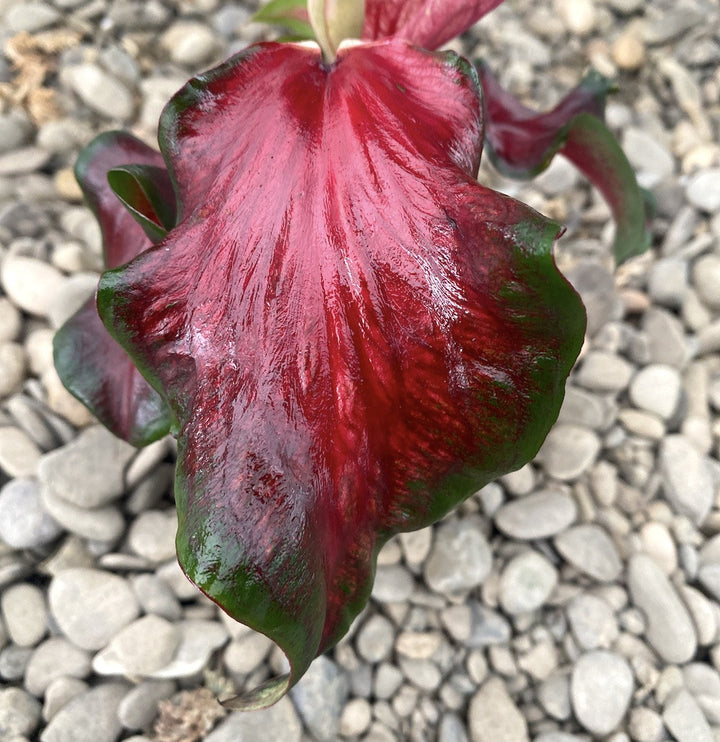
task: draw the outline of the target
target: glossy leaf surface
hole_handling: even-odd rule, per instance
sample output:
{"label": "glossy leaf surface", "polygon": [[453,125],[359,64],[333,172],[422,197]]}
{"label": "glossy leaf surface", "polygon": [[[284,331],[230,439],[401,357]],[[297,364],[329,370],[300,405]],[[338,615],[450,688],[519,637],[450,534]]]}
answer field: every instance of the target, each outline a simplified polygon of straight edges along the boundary
{"label": "glossy leaf surface", "polygon": [[503,0],[366,0],[366,12],[363,39],[377,40],[389,37],[401,38],[426,49],[436,49],[468,29],[481,18],[503,2]]}
{"label": "glossy leaf surface", "polygon": [[[162,399],[139,374],[129,357],[108,333],[98,315],[94,296],[56,332],[53,345],[55,365],[61,379],[70,392],[84,403],[102,423],[118,436],[138,446],[146,444],[169,432],[170,413]],[[164,192],[169,183],[162,156],[134,137],[121,132],[109,132],[98,137],[83,151],[76,164],[76,175],[88,204],[98,219],[102,231],[105,264],[112,269],[135,257],[152,244],[136,220],[111,189],[107,177],[109,170],[129,163],[135,163],[134,168],[145,166],[153,177],[147,186],[154,192]],[[146,201],[140,194],[127,192],[126,203],[138,218],[150,220],[155,218]],[[174,198],[165,209],[174,209]]]}
{"label": "glossy leaf surface", "polygon": [[525,463],[535,454],[557,414],[566,379],[584,336],[584,311],[578,297],[555,268],[550,251],[558,228],[528,207],[476,184],[482,137],[480,94],[473,69],[456,55],[425,53],[399,40],[342,48],[334,66],[321,65],[319,51],[295,45],[260,44],[186,85],[168,105],[161,122],[161,144],[181,201],[179,223],[160,244],[102,278],[97,302],[104,322],[172,407],[178,434],[176,497],[179,512],[178,555],[186,574],[231,615],[272,637],[288,655],[292,674],[232,704],[246,709],[272,703],[303,674],[312,659],[339,640],[368,599],[377,551],[392,533],[428,525],[488,481]]}
{"label": "glossy leaf surface", "polygon": [[613,134],[603,122],[606,95],[612,89],[609,81],[595,72],[589,73],[578,87],[549,112],[539,113],[521,103],[500,85],[485,63],[480,62],[478,69],[484,93],[487,119],[485,134],[488,154],[499,171],[512,177],[532,177],[546,168],[558,152],[569,159],[600,191],[610,206],[616,223],[614,254],[618,263],[645,251],[649,244],[645,203],[631,166]]}

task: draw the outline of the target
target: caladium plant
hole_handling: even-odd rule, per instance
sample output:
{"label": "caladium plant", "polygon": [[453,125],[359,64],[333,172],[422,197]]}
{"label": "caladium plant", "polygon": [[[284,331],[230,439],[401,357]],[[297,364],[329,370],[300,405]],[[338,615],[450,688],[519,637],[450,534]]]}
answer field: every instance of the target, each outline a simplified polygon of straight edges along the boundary
{"label": "caladium plant", "polygon": [[169,102],[159,123],[160,154],[125,133],[102,134],[80,157],[76,174],[103,232],[107,266],[94,301],[85,306],[55,335],[56,366],[67,387],[116,433],[140,446],[170,431],[178,440],[175,494],[179,517],[176,552],[188,577],[233,617],[270,636],[288,656],[290,673],[228,702],[232,708],[257,708],[277,701],[302,675],[314,658],[338,642],[369,598],[377,552],[391,535],[431,524],[489,481],[532,459],[559,413],[565,381],[582,344],[586,319],[581,301],[554,265],[552,249],[560,227],[518,201],[484,187],[476,179],[484,140],[500,168],[520,176],[540,171],[558,150],[571,158],[605,193],[619,222],[616,255],[619,261],[645,248],[645,215],[633,173],[601,119],[607,85],[593,76],[549,114],[534,114],[503,91],[482,63],[478,69],[454,53],[432,51],[500,4],[501,0],[310,1],[307,12],[293,0],[275,1],[271,13],[312,29],[319,43],[256,43],[218,67],[189,81]]}

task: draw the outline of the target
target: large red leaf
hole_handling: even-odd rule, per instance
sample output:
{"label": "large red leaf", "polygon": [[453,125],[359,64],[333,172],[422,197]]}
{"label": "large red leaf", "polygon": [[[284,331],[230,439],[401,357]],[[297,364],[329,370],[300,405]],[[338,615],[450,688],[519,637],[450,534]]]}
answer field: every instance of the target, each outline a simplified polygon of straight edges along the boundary
{"label": "large red leaf", "polygon": [[388,37],[403,38],[425,49],[436,49],[468,29],[481,18],[503,2],[503,0],[366,0],[366,11],[363,39],[376,40]]}
{"label": "large red leaf", "polygon": [[595,72],[590,72],[577,88],[564,97],[551,111],[540,113],[526,106],[503,88],[484,62],[479,62],[478,69],[485,97],[487,151],[495,166],[507,176],[529,178],[544,170],[558,152],[566,157],[599,189],[610,206],[616,223],[614,253],[618,263],[643,252],[649,244],[645,198],[637,182],[631,166],[614,136],[603,122],[606,96],[613,87],[608,80]]}
{"label": "large red leaf", "polygon": [[431,523],[492,478],[522,465],[535,454],[557,414],[566,376],[580,348],[585,314],[578,297],[555,268],[550,251],[558,228],[526,206],[475,183],[482,139],[480,95],[473,69],[456,55],[425,53],[397,40],[341,49],[335,65],[321,65],[319,51],[296,45],[260,44],[185,86],[170,103],[161,121],[161,143],[180,197],[180,221],[163,242],[101,279],[98,302],[102,319],[168,401],[179,423],[176,497],[179,513],[178,556],[188,576],[234,617],[271,636],[288,655],[292,673],[234,704],[245,708],[271,703],[301,676],[313,658],[336,643],[369,598],[376,551],[391,534]]}
{"label": "large red leaf", "polygon": [[[117,435],[135,445],[145,445],[168,432],[170,421],[169,410],[158,393],[152,389],[139,373],[126,353],[108,333],[98,315],[93,296],[59,329],[54,338],[54,362],[59,375],[67,389],[88,407],[98,419]],[[168,202],[172,191],[162,156],[139,140],[124,132],[109,132],[100,135],[83,151],[77,162],[76,175],[88,205],[98,218],[102,232],[105,264],[109,268],[116,267],[135,257],[152,244],[136,219],[154,220],[155,216],[150,203],[141,191],[126,195],[125,207],[108,183],[108,171],[132,162],[136,169],[145,165],[152,183],[151,193],[163,193]],[[166,208],[174,210],[174,196]]]}

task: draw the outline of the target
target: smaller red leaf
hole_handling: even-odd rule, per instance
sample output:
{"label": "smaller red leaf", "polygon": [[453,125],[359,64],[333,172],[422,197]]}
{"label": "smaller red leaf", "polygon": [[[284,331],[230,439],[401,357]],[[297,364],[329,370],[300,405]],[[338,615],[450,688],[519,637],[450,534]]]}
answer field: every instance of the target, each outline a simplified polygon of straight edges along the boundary
{"label": "smaller red leaf", "polygon": [[[136,446],[146,445],[166,434],[170,426],[171,414],[161,397],[142,377],[124,351],[107,332],[98,315],[93,297],[56,332],[53,343],[55,366],[63,383],[70,392],[88,407],[98,419],[115,434]],[[167,173],[162,167],[162,156],[139,140],[124,132],[109,132],[96,137],[80,155],[76,165],[76,174],[87,203],[97,216],[102,232],[105,263],[110,268],[116,267],[135,257],[153,244],[134,217],[153,218],[156,212],[153,201],[167,220],[174,211],[174,197],[171,186]],[[145,190],[126,191],[127,209],[111,188],[107,178],[109,170],[131,163],[141,163],[134,172],[141,174]],[[161,207],[157,201],[162,193],[167,200]]]}
{"label": "smaller red leaf", "polygon": [[493,163],[500,172],[511,177],[530,178],[547,168],[555,154],[560,153],[566,157],[599,189],[610,206],[616,223],[614,252],[617,263],[644,252],[649,244],[645,198],[637,183],[634,173],[618,142],[603,121],[606,96],[613,86],[607,79],[593,71],[550,112],[540,113],[524,105],[502,87],[483,61],[477,64],[485,98],[486,119],[485,124],[486,149]]}
{"label": "smaller red leaf", "polygon": [[425,49],[436,49],[468,29],[481,18],[503,2],[503,0],[366,0],[366,11],[363,38],[369,40],[377,40],[389,37],[401,38]]}

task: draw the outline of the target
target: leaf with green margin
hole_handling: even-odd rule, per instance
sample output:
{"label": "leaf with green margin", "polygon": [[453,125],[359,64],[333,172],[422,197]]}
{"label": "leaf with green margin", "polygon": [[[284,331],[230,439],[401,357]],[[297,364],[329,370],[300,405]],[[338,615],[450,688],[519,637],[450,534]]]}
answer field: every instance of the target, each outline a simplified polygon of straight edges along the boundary
{"label": "leaf with green margin", "polygon": [[524,105],[501,86],[484,61],[478,61],[477,66],[484,94],[486,115],[485,135],[487,151],[492,162],[501,173],[510,177],[530,178],[547,168],[557,152],[568,158],[601,192],[611,208],[616,225],[616,234],[613,248],[617,264],[645,251],[651,242],[648,224],[652,211],[649,200],[639,187],[632,168],[614,136],[603,122],[606,95],[613,89],[612,83],[594,71],[589,72],[578,87],[565,96],[551,111],[540,113]]}
{"label": "leaf with green margin", "polygon": [[113,191],[153,243],[160,241],[175,224],[175,196],[172,184],[165,168],[149,165],[129,164],[109,170],[106,178]]}
{"label": "leaf with green margin", "polygon": [[308,17],[306,0],[272,0],[264,5],[252,16],[251,21],[280,25],[286,28],[298,39],[305,39],[310,40],[315,38],[313,30]]}
{"label": "leaf with green margin", "polygon": [[[108,333],[98,315],[93,296],[56,333],[53,340],[54,363],[59,376],[66,388],[115,434],[136,446],[144,446],[168,433],[172,415],[161,397],[141,376],[126,353]],[[107,180],[107,173],[113,168],[129,162],[143,163],[153,169],[159,180],[155,185],[158,192],[164,188],[167,174],[160,166],[164,163],[161,155],[136,138],[123,132],[107,132],[97,137],[81,152],[76,164],[76,176],[89,206],[97,216],[101,229],[105,264],[112,269],[135,257],[153,244],[113,192]],[[144,206],[140,201],[131,199],[135,211],[140,214]],[[174,199],[168,208],[174,208]]]}
{"label": "leaf with green margin", "polygon": [[334,66],[320,65],[320,51],[297,45],[259,44],[189,83],[172,100],[162,116],[160,140],[181,205],[181,219],[160,244],[101,278],[98,305],[102,320],[168,402],[177,420],[178,558],[187,575],[231,616],[270,636],[288,656],[291,673],[232,703],[239,708],[259,707],[277,700],[306,670],[313,658],[337,643],[369,598],[378,550],[392,534],[431,524],[485,483],[533,458],[559,411],[566,378],[584,340],[585,314],[578,296],[555,268],[551,249],[559,227],[524,205],[476,183],[482,138],[480,89],[472,66],[454,54],[431,54],[399,40],[342,48]]}

